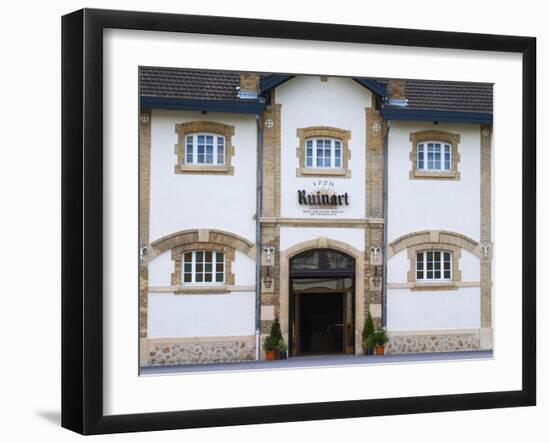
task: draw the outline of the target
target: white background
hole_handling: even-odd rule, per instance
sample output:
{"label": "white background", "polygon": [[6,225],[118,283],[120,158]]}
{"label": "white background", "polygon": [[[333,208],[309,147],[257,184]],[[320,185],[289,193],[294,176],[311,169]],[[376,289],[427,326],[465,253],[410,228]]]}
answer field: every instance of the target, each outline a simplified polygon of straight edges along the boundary
{"label": "white background", "polygon": [[[4,301],[1,327],[4,343],[0,382],[3,426],[0,432],[5,441],[70,441],[83,438],[59,428],[60,353],[60,98],[60,15],[83,6],[81,2],[51,2],[45,5],[11,4],[3,9],[1,83],[3,87],[2,126],[4,130],[1,169],[3,247],[1,262]],[[543,91],[542,86],[543,70],[549,62],[540,56],[548,53],[548,32],[541,2],[527,1],[492,5],[465,1],[453,4],[452,13],[447,7],[443,12],[440,2],[392,2],[390,11],[377,7],[369,10],[367,3],[343,1],[313,8],[293,2],[280,1],[275,4],[205,1],[176,8],[168,2],[117,1],[101,2],[89,0],[86,6],[196,13],[347,23],[369,25],[531,35],[539,37],[539,182],[540,195],[547,195],[547,182],[542,176],[542,125],[550,116],[542,114]],[[363,438],[391,441],[481,441],[545,441],[548,437],[549,385],[539,378],[539,407],[532,408],[433,414],[302,423],[251,426],[220,429],[180,431],[99,437],[95,440],[168,441],[218,441],[272,441],[309,439],[314,438],[318,441]],[[548,368],[548,352],[540,343],[550,339],[548,326],[542,323],[539,329],[539,374]],[[547,222],[547,207],[540,207],[539,226]],[[539,294],[547,292],[549,286],[540,280]],[[540,299],[539,312],[546,310],[549,303]],[[539,238],[545,246],[548,242],[548,236],[540,231]],[[544,270],[547,260],[539,265],[539,275]]]}

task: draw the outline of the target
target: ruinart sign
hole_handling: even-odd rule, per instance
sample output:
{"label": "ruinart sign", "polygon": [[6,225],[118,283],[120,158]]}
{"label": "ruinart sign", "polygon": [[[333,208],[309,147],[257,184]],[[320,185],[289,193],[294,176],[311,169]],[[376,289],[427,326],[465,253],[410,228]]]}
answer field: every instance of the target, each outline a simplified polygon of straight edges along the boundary
{"label": "ruinart sign", "polygon": [[313,182],[313,190],[309,190],[301,189],[297,190],[297,202],[299,206],[303,208],[303,214],[311,216],[336,216],[344,212],[344,208],[350,205],[350,196],[348,192],[337,192],[334,188],[334,182],[331,180],[321,179]]}
{"label": "ruinart sign", "polygon": [[335,207],[345,205],[349,205],[349,196],[347,192],[340,194],[333,193],[331,194],[325,192],[319,191],[307,193],[305,190],[298,190],[298,203],[301,205],[306,205],[320,207]]}

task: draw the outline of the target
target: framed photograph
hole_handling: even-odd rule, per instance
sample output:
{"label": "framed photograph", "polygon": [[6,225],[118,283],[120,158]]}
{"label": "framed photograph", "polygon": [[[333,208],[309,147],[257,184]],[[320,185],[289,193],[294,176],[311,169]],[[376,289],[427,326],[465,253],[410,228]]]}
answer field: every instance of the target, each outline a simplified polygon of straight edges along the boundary
{"label": "framed photograph", "polygon": [[62,426],[83,434],[93,434],[535,405],[536,399],[536,274],[535,38],[218,17],[84,9],[62,17],[63,292],[62,297]]}

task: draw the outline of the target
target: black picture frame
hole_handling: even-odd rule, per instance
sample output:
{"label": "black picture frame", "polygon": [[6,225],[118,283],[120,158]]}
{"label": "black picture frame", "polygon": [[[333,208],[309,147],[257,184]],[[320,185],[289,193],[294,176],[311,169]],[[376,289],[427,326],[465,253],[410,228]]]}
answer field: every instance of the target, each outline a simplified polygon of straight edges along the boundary
{"label": "black picture frame", "polygon": [[[525,406],[536,405],[536,102],[536,38],[524,37],[402,29],[205,16],[84,9],[62,17],[62,426],[83,434],[96,434],[312,420]],[[522,160],[522,206],[522,390],[511,391],[298,404],[277,405],[106,416],[103,412],[102,276],[103,256],[103,176],[102,119],[103,31],[108,28],[310,40],[433,48],[446,48],[517,53],[522,54]]]}

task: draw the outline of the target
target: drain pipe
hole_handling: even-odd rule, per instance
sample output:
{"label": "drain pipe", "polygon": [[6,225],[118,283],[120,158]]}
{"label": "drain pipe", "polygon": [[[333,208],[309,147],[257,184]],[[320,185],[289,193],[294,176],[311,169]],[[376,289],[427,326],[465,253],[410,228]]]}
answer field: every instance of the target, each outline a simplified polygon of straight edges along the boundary
{"label": "drain pipe", "polygon": [[382,325],[385,329],[387,326],[387,252],[388,230],[388,154],[388,140],[391,120],[388,120],[386,133],[384,139],[384,151],[383,155],[384,163],[383,199],[383,217],[384,221],[383,226],[383,260],[382,297]]}
{"label": "drain pipe", "polygon": [[260,114],[256,114],[257,134],[257,174],[256,197],[256,283],[255,306],[255,334],[256,356],[256,360],[260,360],[260,344],[261,320],[260,316],[261,312],[261,269],[262,249],[261,226],[260,220],[262,212],[262,193],[263,171],[263,143],[262,120]]}

